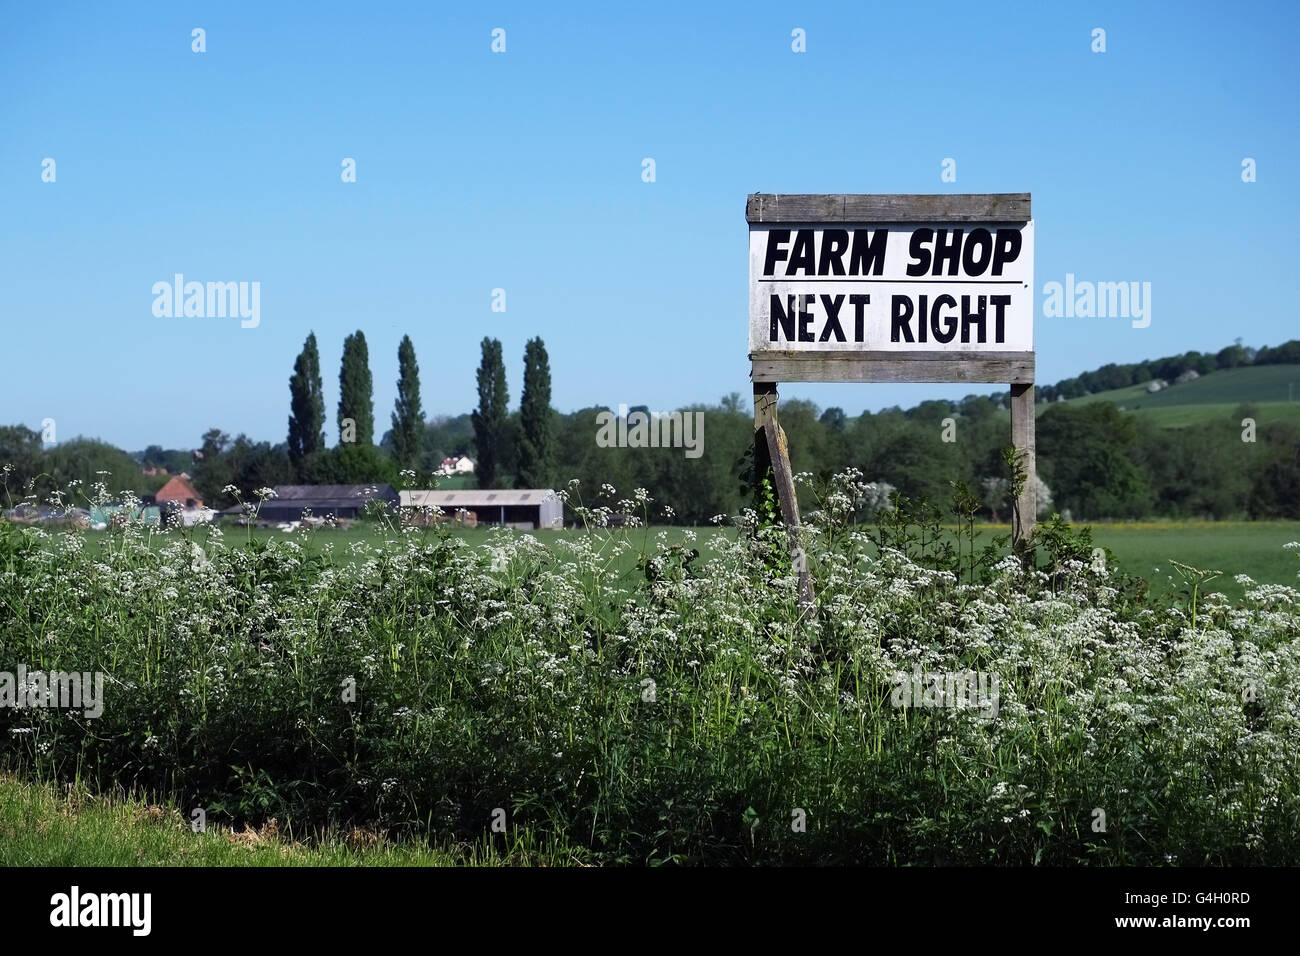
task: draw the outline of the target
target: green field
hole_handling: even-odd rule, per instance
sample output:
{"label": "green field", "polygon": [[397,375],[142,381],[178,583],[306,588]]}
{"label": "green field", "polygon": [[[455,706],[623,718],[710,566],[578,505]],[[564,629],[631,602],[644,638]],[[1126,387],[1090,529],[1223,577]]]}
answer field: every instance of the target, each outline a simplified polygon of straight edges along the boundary
{"label": "green field", "polygon": [[[1123,570],[1146,578],[1157,595],[1175,590],[1181,583],[1170,565],[1171,559],[1202,569],[1224,572],[1209,586],[1239,600],[1245,590],[1234,578],[1243,573],[1260,583],[1299,586],[1300,560],[1282,548],[1286,543],[1300,540],[1300,521],[1172,522],[1118,522],[1090,524],[1095,545],[1111,550]],[[227,528],[222,535],[228,546],[251,540],[299,540],[312,550],[330,550],[337,560],[361,561],[365,556],[350,549],[354,543],[379,544],[394,533],[366,521],[343,529],[326,529],[288,533],[272,529]],[[735,529],[655,526],[644,528],[595,532],[628,542],[633,547],[613,557],[614,566],[625,575],[637,575],[637,554],[653,551],[660,534],[669,545],[684,545],[692,534],[696,536],[694,547],[705,553],[704,542],[721,533],[735,538]],[[481,527],[453,529],[453,533],[469,546],[486,549],[500,536],[528,535],[546,546],[560,539],[587,534],[579,530],[527,532]],[[977,547],[990,542],[993,536],[1010,532],[1007,525],[976,525]],[[200,527],[193,534],[193,541],[205,547],[211,531]],[[107,533],[86,532],[93,547],[102,546]],[[175,540],[171,534],[155,541]]]}
{"label": "green field", "polygon": [[1300,365],[1267,365],[1220,370],[1186,383],[1169,387],[1154,393],[1148,393],[1146,383],[1070,399],[1066,404],[1109,402],[1149,419],[1155,424],[1166,427],[1181,427],[1207,421],[1231,418],[1242,403],[1255,405],[1257,422],[1286,421],[1300,424]]}
{"label": "green field", "polygon": [[1272,522],[1143,522],[1098,524],[1093,526],[1094,543],[1112,550],[1124,569],[1147,578],[1156,593],[1168,593],[1181,583],[1170,564],[1171,559],[1204,570],[1216,570],[1224,573],[1208,584],[1209,590],[1221,591],[1237,600],[1245,590],[1234,579],[1237,574],[1246,574],[1258,583],[1279,584],[1300,587],[1300,561],[1293,552],[1283,551],[1283,545],[1300,539],[1300,521],[1276,521]]}

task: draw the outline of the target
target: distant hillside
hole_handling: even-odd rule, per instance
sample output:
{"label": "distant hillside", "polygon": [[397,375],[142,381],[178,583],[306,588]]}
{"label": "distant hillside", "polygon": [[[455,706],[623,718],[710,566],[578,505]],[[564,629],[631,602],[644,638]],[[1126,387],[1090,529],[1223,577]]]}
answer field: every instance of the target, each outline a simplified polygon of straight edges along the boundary
{"label": "distant hillside", "polygon": [[[1216,370],[1192,381],[1170,386],[1153,393],[1148,392],[1146,383],[1105,391],[1067,400],[1063,404],[1075,406],[1098,402],[1110,402],[1129,412],[1133,412],[1160,426],[1179,427],[1232,417],[1243,403],[1253,405],[1258,422],[1287,421],[1300,424],[1300,364],[1251,366]],[[1039,405],[1040,414],[1051,403]]]}

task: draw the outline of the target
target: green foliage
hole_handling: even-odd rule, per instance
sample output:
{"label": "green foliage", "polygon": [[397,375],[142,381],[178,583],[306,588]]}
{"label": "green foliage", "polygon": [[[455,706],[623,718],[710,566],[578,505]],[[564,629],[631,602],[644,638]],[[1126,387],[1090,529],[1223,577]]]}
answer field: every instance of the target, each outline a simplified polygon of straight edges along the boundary
{"label": "green foliage", "polygon": [[46,470],[41,433],[21,425],[0,427],[0,466],[9,466],[10,470],[8,478],[11,484],[19,488],[23,488]]}
{"label": "green foliage", "polygon": [[425,429],[421,401],[419,371],[413,344],[408,336],[403,336],[398,352],[399,370],[395,408],[392,414],[392,444],[394,457],[401,468],[414,469],[421,465],[421,456],[424,449]]}
{"label": "green foliage", "polygon": [[290,379],[291,405],[287,444],[288,456],[295,469],[300,469],[305,458],[325,449],[324,423],[325,413],[318,347],[315,336],[311,332],[306,340],[302,351],[295,362],[294,372]]}
{"label": "green foliage", "polygon": [[1289,437],[1266,446],[1262,464],[1255,473],[1249,497],[1249,513],[1252,518],[1300,518],[1300,436],[1300,429],[1283,426],[1268,430],[1274,433],[1290,433]]}
{"label": "green foliage", "polygon": [[551,407],[551,382],[548,356],[541,338],[533,338],[526,343],[524,359],[524,380],[520,411],[520,431],[515,486],[519,488],[551,488],[555,482],[554,413]]}
{"label": "green foliage", "polygon": [[1076,407],[1054,406],[1038,417],[1037,428],[1038,468],[1056,495],[1058,507],[1089,518],[1136,518],[1150,513],[1152,495],[1145,476],[1132,459],[1133,444],[1137,433],[1135,420],[1110,404],[1098,403]]}
{"label": "green foliage", "polygon": [[[338,406],[338,424],[341,443],[369,446],[373,445],[374,429],[373,384],[368,357],[368,347],[363,333],[359,330],[345,338],[340,369],[340,400]],[[355,433],[349,437],[349,430],[344,423],[349,420],[354,423]]]}
{"label": "green foliage", "polygon": [[[164,449],[157,445],[151,445],[136,457],[142,466],[161,469],[169,475],[175,475],[191,471],[193,466],[193,460],[191,451],[183,449]],[[3,452],[0,450],[0,460],[3,460]]]}
{"label": "green foliage", "polygon": [[1300,365],[1252,365],[1226,369],[1150,393],[1145,384],[1120,389],[1096,392],[1074,399],[1072,404],[1111,402],[1156,424],[1171,422],[1190,424],[1227,417],[1235,406],[1245,402],[1255,403],[1273,412],[1285,408],[1287,404],[1300,405]]}
{"label": "green foliage", "polygon": [[227,489],[232,487],[247,495],[256,490],[294,482],[299,472],[292,466],[285,445],[273,446],[266,442],[254,442],[242,433],[232,441],[226,433],[214,428],[204,434],[200,454],[193,471],[193,483],[207,506],[220,509],[234,506],[240,498]]}
{"label": "green foliage", "polygon": [[[1220,370],[1236,369],[1246,366],[1262,367],[1271,365],[1300,364],[1300,340],[1291,340],[1275,348],[1263,347],[1257,350],[1242,347],[1238,338],[1237,344],[1224,349],[1215,355],[1196,351],[1137,363],[1110,364],[1051,385],[1040,386],[1037,393],[1051,403],[1059,399],[1075,399],[1142,385],[1154,379],[1160,379],[1171,383],[1185,372],[1192,371],[1203,377]],[[1231,387],[1216,374],[1214,387]]]}
{"label": "green foliage", "polygon": [[380,832],[364,830],[297,835],[269,822],[258,831],[239,833],[213,826],[200,833],[193,832],[190,810],[172,805],[160,806],[122,792],[92,794],[82,783],[62,788],[3,774],[0,781],[0,866],[119,867],[160,866],[360,866],[565,865],[572,858],[560,848],[494,848],[490,845],[437,847],[422,843],[393,844]]}
{"label": "green foliage", "polygon": [[[1042,524],[1035,565],[943,534],[937,519],[955,514],[970,532],[974,496],[962,488],[944,512],[897,496],[869,538],[855,521],[861,480],[846,474],[824,484],[819,519],[804,529],[819,600],[815,614],[799,614],[792,575],[768,567],[755,512],[708,538],[685,529],[675,541],[641,527],[650,505],[643,494],[596,509],[569,502],[589,531],[535,536],[496,531],[472,549],[438,529],[380,530],[347,548],[314,548],[311,535],[196,540],[167,531],[150,543],[130,524],[92,551],[75,532],[52,536],[0,522],[0,575],[14,583],[0,603],[0,656],[36,668],[108,672],[102,718],[59,709],[0,708],[1,765],[24,776],[162,796],[175,806],[208,806],[210,826],[262,826],[271,815],[296,832],[380,827],[397,837],[477,844],[496,807],[507,811],[508,840],[568,848],[573,862],[623,864],[1285,865],[1299,853],[1300,768],[1292,703],[1300,692],[1300,594],[1290,587],[1250,587],[1236,604],[1205,590],[1206,575],[1192,571],[1191,593],[1156,602],[1138,597],[1096,556],[1089,536],[1055,520]],[[912,669],[998,676],[996,710],[896,702]],[[1107,832],[1091,830],[1091,807],[1107,809]],[[805,811],[806,832],[791,828],[793,810]]]}
{"label": "green foliage", "polygon": [[71,482],[76,481],[82,490],[88,492],[96,485],[101,483],[109,494],[115,496],[128,491],[137,493],[155,483],[155,479],[142,476],[140,466],[126,452],[99,440],[78,437],[47,449],[42,458],[43,477],[37,480],[36,487],[43,499],[51,489],[66,489]]}
{"label": "green foliage", "polygon": [[480,488],[494,488],[499,486],[506,449],[505,437],[508,429],[508,391],[501,343],[498,339],[485,338],[482,343],[482,358],[477,372],[478,406],[472,414],[472,419],[477,452],[476,471]]}
{"label": "green foliage", "polygon": [[305,484],[392,484],[395,488],[401,486],[400,464],[373,445],[358,444],[342,444],[312,456],[304,462],[301,473]]}
{"label": "green foliage", "polygon": [[[1281,361],[1293,355],[1291,342],[1272,350],[1226,352],[1220,371],[1147,397],[1138,415],[1122,412],[1101,393],[1045,406],[1038,420],[1038,472],[1053,493],[1055,507],[1071,520],[1149,518],[1300,518],[1300,424],[1278,411],[1299,408],[1280,400],[1297,367]],[[419,426],[418,366],[408,337],[399,349],[399,397],[384,445],[397,465],[431,473],[445,457],[470,453],[477,466],[470,485],[548,487],[576,478],[588,489],[603,484],[647,489],[651,498],[675,504],[655,519],[696,525],[752,504],[752,417],[735,392],[714,405],[692,405],[678,412],[704,414],[702,456],[687,458],[681,448],[601,448],[595,444],[597,407],[561,415],[550,408],[549,360],[540,338],[527,343],[522,407],[510,411],[500,341],[485,338],[478,376],[479,406],[472,415],[442,417]],[[786,400],[780,410],[794,471],[822,482],[846,467],[892,486],[911,501],[943,501],[957,483],[982,493],[981,519],[1007,519],[1004,451],[1008,430],[1005,392],[848,417],[838,408],[821,411],[809,401]],[[268,484],[340,474],[356,481],[390,480],[389,461],[378,455],[337,456],[325,452],[319,359],[313,334],[294,365],[287,474],[274,447],[216,433],[206,461],[191,469],[207,502],[230,504],[222,489],[232,483],[246,493]],[[95,470],[112,471],[112,491],[154,492],[161,481],[142,477],[122,452],[92,469],[41,448],[38,433],[19,424],[0,430],[0,461],[13,465],[14,488],[40,474],[89,477]],[[348,391],[369,396],[364,340],[357,332],[345,347],[345,378],[362,382]],[[187,454],[152,446],[139,456],[152,464],[163,457],[188,470]],[[1197,355],[1149,363],[1160,375],[1207,359]],[[1193,412],[1178,428],[1160,427],[1154,413]],[[1257,441],[1242,442],[1244,417],[1257,421]],[[363,413],[356,420],[360,445],[372,419]],[[1122,366],[1097,370],[1098,381],[1121,376]],[[1185,404],[1210,398],[1218,404]]]}
{"label": "green foliage", "polygon": [[420,451],[416,470],[422,473],[434,472],[444,459],[464,455],[473,457],[475,453],[472,417],[469,413],[456,416],[438,416],[424,423],[420,440]]}
{"label": "green foliage", "polygon": [[225,489],[234,483],[235,473],[233,464],[228,457],[231,445],[229,434],[213,427],[203,434],[193,475],[193,483],[205,502],[209,503],[214,507],[226,507],[233,503],[232,497]]}

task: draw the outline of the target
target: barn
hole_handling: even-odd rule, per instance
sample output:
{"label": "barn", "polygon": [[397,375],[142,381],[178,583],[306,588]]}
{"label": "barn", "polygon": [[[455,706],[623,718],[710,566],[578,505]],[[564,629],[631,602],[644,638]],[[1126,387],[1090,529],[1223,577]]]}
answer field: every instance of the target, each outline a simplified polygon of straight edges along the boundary
{"label": "barn", "polygon": [[161,505],[165,502],[174,502],[179,506],[186,509],[203,508],[203,503],[200,495],[191,482],[188,474],[184,473],[171,477],[153,497],[156,503]]}
{"label": "barn", "polygon": [[[354,485],[279,485],[274,488],[275,496],[262,503],[258,513],[259,520],[282,522],[299,521],[307,510],[314,517],[356,518],[371,500],[381,500],[394,507],[398,504],[398,496],[390,484],[370,485],[358,484]],[[227,509],[235,512],[241,509]]]}
{"label": "barn", "polygon": [[441,491],[433,490],[401,491],[400,504],[403,509],[439,508],[449,517],[461,510],[472,513],[479,524],[492,524],[522,529],[563,528],[563,504],[550,489],[524,489],[508,490],[478,489]]}

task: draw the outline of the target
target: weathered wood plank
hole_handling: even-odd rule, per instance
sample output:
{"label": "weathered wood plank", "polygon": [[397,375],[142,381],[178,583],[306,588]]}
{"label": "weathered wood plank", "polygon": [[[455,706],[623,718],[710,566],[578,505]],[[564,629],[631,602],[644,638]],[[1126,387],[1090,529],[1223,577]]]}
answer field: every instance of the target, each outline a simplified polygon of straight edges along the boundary
{"label": "weathered wood plank", "polygon": [[796,493],[786,437],[777,420],[777,387],[775,383],[757,383],[753,385],[755,416],[755,468],[757,481],[771,468],[783,522],[786,527],[792,562],[797,573],[801,607],[806,611],[814,605],[813,584],[802,545],[802,533]]}
{"label": "weathered wood plank", "polygon": [[977,222],[1004,223],[1023,223],[1032,219],[1030,193],[972,194],[755,194],[748,195],[746,213],[748,224],[886,223]]}
{"label": "weathered wood plank", "polygon": [[1036,452],[1034,386],[1030,384],[1012,384],[1011,389],[1011,426],[1013,447],[1023,453],[1022,464],[1025,471],[1025,483],[1014,505],[1014,524],[1013,533],[1015,546],[1022,548],[1026,546],[1035,529],[1037,508],[1036,489]]}
{"label": "weathered wood plank", "polygon": [[1031,352],[993,352],[971,353],[931,352],[857,352],[814,350],[798,351],[766,351],[750,353],[752,365],[751,376],[754,383],[798,382],[875,382],[992,383],[1033,384],[1036,361]]}

